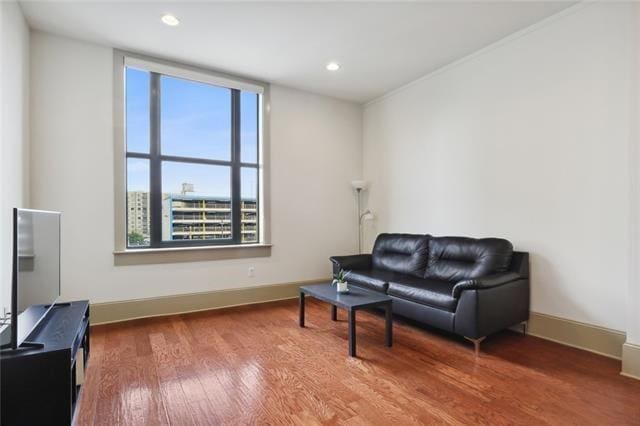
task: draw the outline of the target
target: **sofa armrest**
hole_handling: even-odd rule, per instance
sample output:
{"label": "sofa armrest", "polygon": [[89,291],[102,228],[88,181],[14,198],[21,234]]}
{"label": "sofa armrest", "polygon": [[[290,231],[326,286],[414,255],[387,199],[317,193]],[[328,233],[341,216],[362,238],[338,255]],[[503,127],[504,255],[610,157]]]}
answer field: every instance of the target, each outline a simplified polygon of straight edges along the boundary
{"label": "sofa armrest", "polygon": [[360,255],[338,256],[334,256],[330,257],[330,261],[331,261],[333,265],[334,273],[338,272],[340,269],[349,270],[364,270],[371,269],[371,254],[358,254]]}
{"label": "sofa armrest", "polygon": [[[494,281],[495,286],[470,289],[462,291],[459,297],[454,319],[454,332],[461,335],[474,339],[489,335],[498,331],[528,320],[530,305],[530,287],[528,278],[519,278],[513,281]],[[503,284],[495,284],[498,282],[503,282]]]}
{"label": "sofa armrest", "polygon": [[513,281],[516,281],[522,278],[518,273],[512,272],[504,272],[476,279],[464,280],[457,283],[452,290],[452,296],[457,299],[464,290],[477,289],[482,289],[491,288],[503,285]]}

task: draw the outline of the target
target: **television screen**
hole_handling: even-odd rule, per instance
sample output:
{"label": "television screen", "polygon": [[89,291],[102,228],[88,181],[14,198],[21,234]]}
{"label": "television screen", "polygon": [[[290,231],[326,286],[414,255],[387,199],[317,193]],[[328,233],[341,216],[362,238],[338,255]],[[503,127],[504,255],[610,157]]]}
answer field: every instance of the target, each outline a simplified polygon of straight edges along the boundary
{"label": "television screen", "polygon": [[21,209],[16,209],[14,217],[14,237],[16,242],[14,257],[14,272],[17,268],[12,291],[12,308],[17,314],[11,314],[12,322],[17,317],[17,325],[15,333],[16,341],[11,343],[17,348],[29,335],[48,311],[60,295],[60,213]]}

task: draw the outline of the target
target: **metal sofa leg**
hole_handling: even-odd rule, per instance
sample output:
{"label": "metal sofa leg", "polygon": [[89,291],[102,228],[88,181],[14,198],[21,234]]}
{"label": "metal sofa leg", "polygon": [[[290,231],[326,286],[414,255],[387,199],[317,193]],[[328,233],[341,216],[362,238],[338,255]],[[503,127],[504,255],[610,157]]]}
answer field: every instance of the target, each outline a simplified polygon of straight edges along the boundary
{"label": "metal sofa leg", "polygon": [[464,338],[472,342],[473,342],[474,346],[475,355],[477,356],[479,355],[480,347],[481,342],[487,337],[485,336],[475,339],[464,336],[466,337]]}
{"label": "metal sofa leg", "polygon": [[526,336],[527,332],[528,321],[524,321],[523,323],[522,321],[522,332],[523,336]]}

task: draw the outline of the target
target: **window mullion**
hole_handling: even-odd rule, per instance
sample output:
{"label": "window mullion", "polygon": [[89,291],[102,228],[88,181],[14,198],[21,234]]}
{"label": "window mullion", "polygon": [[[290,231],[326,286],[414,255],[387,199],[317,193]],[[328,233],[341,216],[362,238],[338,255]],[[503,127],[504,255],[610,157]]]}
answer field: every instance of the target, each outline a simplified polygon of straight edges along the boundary
{"label": "window mullion", "polygon": [[240,91],[232,88],[231,95],[231,115],[232,119],[231,128],[232,158],[231,176],[232,232],[232,239],[234,243],[241,243],[241,165],[240,130]]}
{"label": "window mullion", "polygon": [[162,199],[161,162],[160,158],[161,152],[160,142],[161,134],[161,108],[160,101],[161,97],[160,88],[160,75],[156,73],[152,72],[150,82],[151,86],[150,91],[150,215],[150,243],[151,247],[160,247],[162,240]]}
{"label": "window mullion", "polygon": [[133,152],[126,152],[125,156],[127,157],[125,158],[130,158],[147,159],[147,161],[150,157],[150,155],[149,154]]}
{"label": "window mullion", "polygon": [[262,95],[257,95],[256,110],[256,133],[257,137],[256,142],[256,177],[257,175],[256,184],[256,223],[255,227],[256,231],[255,236],[255,242],[261,242],[260,234],[261,230],[260,227],[261,223],[260,218],[260,212],[262,200],[260,198],[260,192],[261,184],[260,171],[257,167],[261,160],[260,155],[260,147],[262,143],[261,138],[261,119],[260,111],[262,99]]}
{"label": "window mullion", "polygon": [[165,155],[159,155],[161,161],[167,161],[184,163],[189,164],[203,164],[208,165],[229,166],[233,165],[231,161],[219,160],[213,160],[205,158],[186,157]]}

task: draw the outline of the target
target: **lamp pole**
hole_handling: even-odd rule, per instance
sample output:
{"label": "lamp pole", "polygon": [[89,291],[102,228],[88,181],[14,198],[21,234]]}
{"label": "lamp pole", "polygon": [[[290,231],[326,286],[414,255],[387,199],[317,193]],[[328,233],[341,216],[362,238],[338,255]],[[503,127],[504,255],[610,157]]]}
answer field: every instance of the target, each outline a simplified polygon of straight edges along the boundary
{"label": "lamp pole", "polygon": [[361,202],[360,195],[362,188],[357,188],[357,203],[358,231],[358,254],[361,254]]}
{"label": "lamp pole", "polygon": [[358,254],[361,254],[362,250],[362,231],[361,226],[362,222],[361,199],[361,191],[368,189],[368,182],[363,180],[353,180],[351,183],[352,188],[356,190],[357,194],[357,206],[358,236]]}

